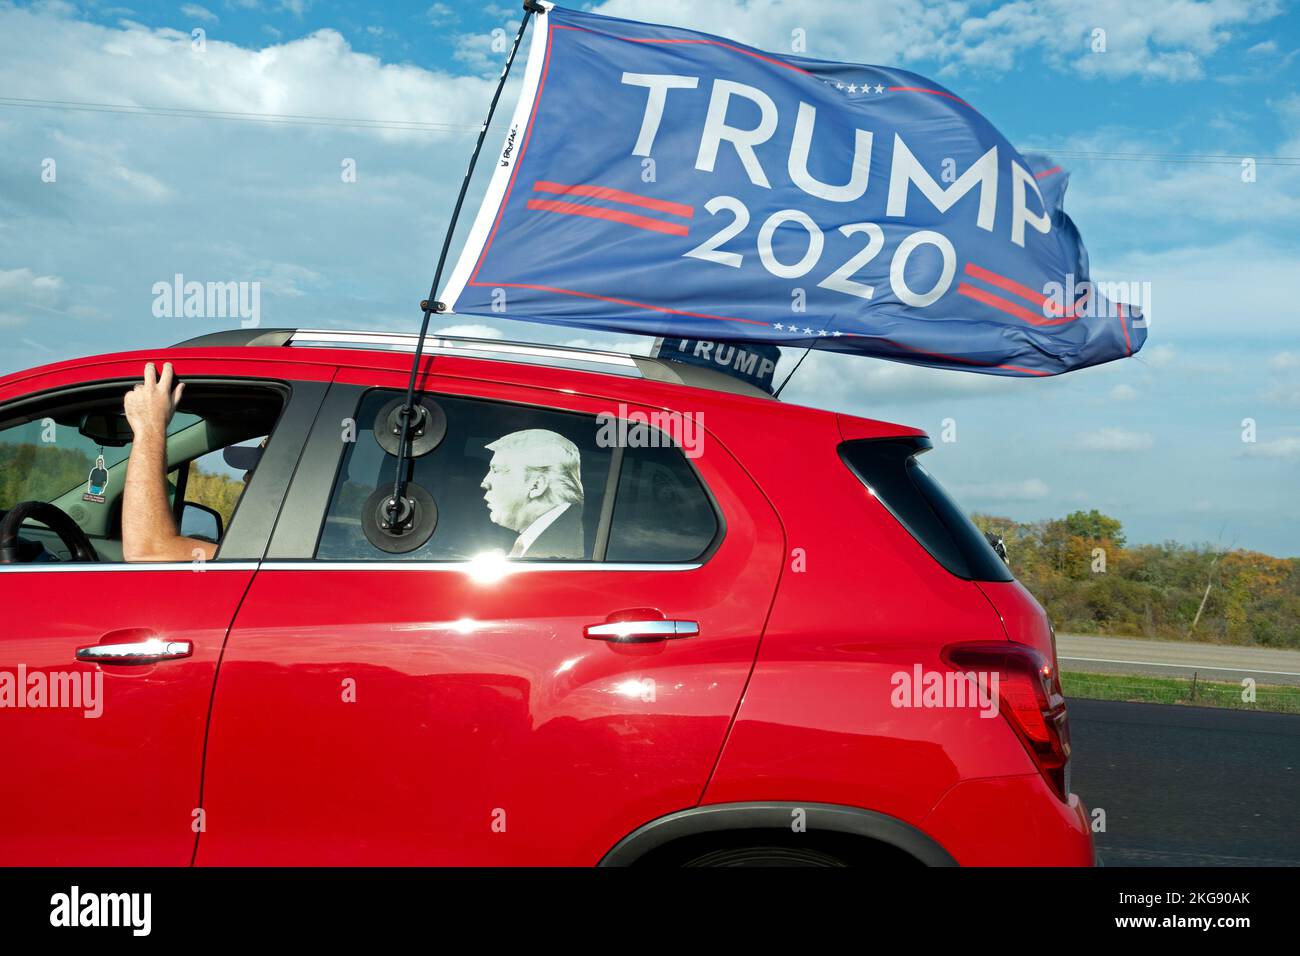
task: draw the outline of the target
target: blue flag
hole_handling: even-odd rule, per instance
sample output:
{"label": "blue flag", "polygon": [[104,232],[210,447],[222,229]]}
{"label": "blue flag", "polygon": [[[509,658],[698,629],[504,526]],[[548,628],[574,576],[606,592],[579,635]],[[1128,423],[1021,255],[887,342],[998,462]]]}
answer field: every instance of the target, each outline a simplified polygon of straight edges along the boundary
{"label": "blue flag", "polygon": [[908,71],[769,53],[701,33],[551,7],[536,24],[521,95],[484,200],[441,300],[454,312],[669,337],[821,348],[930,366],[1005,375],[1050,375],[1130,356],[1145,342],[1146,324],[1137,308],[1109,300],[1093,289],[1082,239],[1062,207],[1068,175],[1044,157],[1023,156],[968,102],[932,81]]}

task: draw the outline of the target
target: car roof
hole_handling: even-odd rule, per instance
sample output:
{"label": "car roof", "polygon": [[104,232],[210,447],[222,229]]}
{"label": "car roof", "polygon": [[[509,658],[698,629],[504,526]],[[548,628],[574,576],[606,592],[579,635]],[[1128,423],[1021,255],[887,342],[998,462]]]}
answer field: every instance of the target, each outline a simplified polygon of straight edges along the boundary
{"label": "car roof", "polygon": [[[511,364],[532,366],[556,388],[566,371],[604,377],[605,385],[596,392],[636,402],[657,394],[654,404],[675,404],[668,400],[669,392],[682,386],[715,394],[712,407],[762,416],[776,411],[790,423],[837,417],[844,439],[925,434],[914,427],[817,408],[784,403],[752,384],[723,372],[682,362],[622,352],[466,336],[425,335],[423,352],[430,360],[441,356],[496,370],[487,377],[505,380],[515,377],[505,374]],[[414,333],[283,328],[222,330],[187,339],[170,347],[72,359],[0,376],[0,388],[16,385],[25,379],[58,369],[82,367],[88,362],[141,357],[153,362],[171,360],[170,352],[181,352],[173,358],[206,354],[216,358],[233,357],[247,348],[259,358],[282,351],[285,361],[306,360],[359,367],[410,367],[405,355],[413,354],[417,337]],[[696,391],[692,402],[704,397]]]}
{"label": "car roof", "polygon": [[[423,354],[483,359],[615,375],[694,387],[774,401],[774,396],[743,380],[719,371],[675,361],[621,352],[495,339],[431,334],[424,337]],[[177,343],[174,348],[243,347],[333,348],[414,353],[418,336],[412,333],[307,329],[234,329],[210,333]]]}

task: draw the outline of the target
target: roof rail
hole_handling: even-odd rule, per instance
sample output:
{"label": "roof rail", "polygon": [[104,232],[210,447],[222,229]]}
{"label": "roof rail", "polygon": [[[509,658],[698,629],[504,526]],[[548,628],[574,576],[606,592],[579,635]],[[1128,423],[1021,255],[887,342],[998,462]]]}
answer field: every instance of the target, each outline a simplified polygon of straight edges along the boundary
{"label": "roof rail", "polygon": [[[669,360],[612,351],[464,336],[426,335],[424,350],[426,354],[523,363],[639,378],[770,399],[774,396],[748,383],[723,372]],[[276,328],[272,329],[232,329],[213,332],[177,343],[175,347],[263,347],[334,348],[414,352],[418,335],[411,333]]]}

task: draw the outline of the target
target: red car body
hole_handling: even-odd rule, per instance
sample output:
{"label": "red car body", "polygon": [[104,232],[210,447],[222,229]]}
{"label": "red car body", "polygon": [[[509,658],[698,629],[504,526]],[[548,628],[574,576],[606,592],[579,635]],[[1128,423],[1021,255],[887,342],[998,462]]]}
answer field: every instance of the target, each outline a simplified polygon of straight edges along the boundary
{"label": "red car body", "polygon": [[[333,435],[365,389],[405,389],[409,353],[352,347],[294,346],[188,346],[70,361],[0,378],[0,418],[15,402],[93,383],[129,383],[147,362],[172,362],[181,381],[277,381],[294,392],[266,451],[280,462],[234,517],[263,531],[260,550],[191,566],[53,563],[0,565],[7,624],[0,632],[0,671],[103,673],[103,714],[11,706],[0,710],[0,860],[4,865],[575,865],[682,862],[721,848],[810,846],[832,861],[971,865],[1091,865],[1094,856],[1086,812],[1064,776],[1068,747],[1052,637],[1043,610],[1017,582],[966,579],[946,569],[838,453],[844,444],[896,439],[925,445],[917,429],[785,404],[735,390],[449,352],[424,358],[421,392],[597,415],[611,410],[703,414],[705,450],[691,462],[721,516],[721,532],[708,557],[682,565],[539,564],[493,579],[455,562],[321,562],[312,556],[317,526],[342,453]],[[897,707],[895,675],[960,670],[961,646],[996,670],[1003,651],[1015,658],[1002,681],[1029,698],[1002,700],[995,720],[966,707]],[[189,657],[126,666],[76,661],[76,649],[139,634],[192,643]],[[585,628],[637,611],[699,624],[693,637],[635,642],[591,640]]]}

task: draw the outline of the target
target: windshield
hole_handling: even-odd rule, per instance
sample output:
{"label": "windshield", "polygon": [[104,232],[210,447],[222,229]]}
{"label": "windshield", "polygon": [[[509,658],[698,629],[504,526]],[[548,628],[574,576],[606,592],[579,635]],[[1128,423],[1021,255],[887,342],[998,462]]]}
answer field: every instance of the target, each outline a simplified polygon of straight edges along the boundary
{"label": "windshield", "polygon": [[[122,447],[101,446],[83,435],[73,426],[56,424],[51,418],[39,418],[0,431],[0,510],[6,510],[23,501],[53,501],[88,482],[99,457],[103,457],[105,470],[111,469],[129,456],[130,444]],[[195,414],[177,413],[167,429],[170,436],[201,420]]]}

